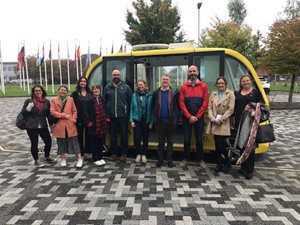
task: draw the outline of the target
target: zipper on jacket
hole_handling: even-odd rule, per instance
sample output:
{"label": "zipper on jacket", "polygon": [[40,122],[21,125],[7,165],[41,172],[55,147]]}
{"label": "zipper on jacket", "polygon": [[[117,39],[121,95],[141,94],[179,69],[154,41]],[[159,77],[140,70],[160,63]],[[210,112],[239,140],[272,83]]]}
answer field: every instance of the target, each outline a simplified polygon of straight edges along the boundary
{"label": "zipper on jacket", "polygon": [[118,114],[117,113],[117,96],[118,90],[117,92],[118,88],[117,86],[115,89],[115,116],[116,118]]}

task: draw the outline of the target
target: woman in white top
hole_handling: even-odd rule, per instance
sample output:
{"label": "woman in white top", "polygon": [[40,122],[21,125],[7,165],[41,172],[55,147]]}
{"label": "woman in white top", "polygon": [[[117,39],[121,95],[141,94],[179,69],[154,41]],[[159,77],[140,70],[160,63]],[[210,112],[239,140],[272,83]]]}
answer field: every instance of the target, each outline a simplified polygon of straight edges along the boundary
{"label": "woman in white top", "polygon": [[222,171],[226,173],[231,169],[231,163],[226,152],[226,140],[231,134],[231,126],[229,117],[234,113],[235,97],[234,92],[227,88],[227,80],[223,77],[219,77],[216,81],[217,90],[212,92],[209,101],[208,109],[208,113],[209,123],[207,129],[207,133],[214,135],[215,146],[216,150],[217,164],[216,168],[214,170],[215,173]]}

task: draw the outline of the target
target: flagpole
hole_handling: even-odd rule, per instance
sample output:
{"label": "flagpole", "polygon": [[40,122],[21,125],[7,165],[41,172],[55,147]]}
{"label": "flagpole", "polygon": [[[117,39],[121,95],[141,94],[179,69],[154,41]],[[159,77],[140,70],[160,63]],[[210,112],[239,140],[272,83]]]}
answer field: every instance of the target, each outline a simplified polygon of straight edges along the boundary
{"label": "flagpole", "polygon": [[43,52],[44,62],[44,66],[45,80],[45,85],[47,92],[48,90],[48,84],[47,69],[47,64],[46,66],[47,61],[44,53],[44,43],[43,46]]}
{"label": "flagpole", "polygon": [[22,70],[19,60],[19,55],[20,47],[18,43],[18,60],[19,74],[20,87],[22,90]]}
{"label": "flagpole", "polygon": [[54,94],[54,82],[53,67],[52,54],[52,50],[51,41],[50,39],[50,48],[49,52],[50,64],[51,74],[52,88],[52,94]]}
{"label": "flagpole", "polygon": [[0,42],[0,58],[1,68],[0,73],[1,71],[1,89],[3,93],[4,96],[5,94],[5,89],[4,78],[3,63],[2,57],[1,46],[1,39]]}
{"label": "flagpole", "polygon": [[58,58],[59,70],[60,84],[61,86],[62,84],[62,76],[61,67],[60,52],[60,47],[58,42]]}
{"label": "flagpole", "polygon": [[24,48],[24,57],[26,69],[26,73],[27,85],[27,90],[28,94],[30,94],[29,81],[28,66],[26,55],[25,46],[25,39],[24,41],[24,46],[23,44]]}
{"label": "flagpole", "polygon": [[68,83],[68,88],[70,91],[70,77],[69,62],[69,57],[70,59],[69,50],[69,46],[67,41],[67,69]]}
{"label": "flagpole", "polygon": [[79,50],[79,55],[80,69],[80,76],[82,76],[82,60],[80,50],[80,41],[79,44],[79,48],[78,46]]}
{"label": "flagpole", "polygon": [[38,43],[37,58],[37,62],[36,65],[37,63],[36,67],[37,65],[39,69],[39,75],[40,85],[42,85],[42,78],[41,67],[39,53],[39,43]]}
{"label": "flagpole", "polygon": [[77,40],[75,40],[75,57],[76,71],[76,76],[77,80],[76,78],[77,81],[79,79],[79,75],[78,72],[79,74],[78,68],[78,64],[77,49]]}
{"label": "flagpole", "polygon": [[102,55],[102,37],[100,40],[100,46],[99,57],[103,56]]}

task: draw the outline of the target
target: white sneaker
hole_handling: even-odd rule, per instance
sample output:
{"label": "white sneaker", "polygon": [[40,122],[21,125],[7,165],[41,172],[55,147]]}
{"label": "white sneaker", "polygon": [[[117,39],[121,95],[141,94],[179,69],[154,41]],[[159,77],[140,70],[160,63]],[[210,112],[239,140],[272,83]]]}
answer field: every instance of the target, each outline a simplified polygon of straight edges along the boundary
{"label": "white sneaker", "polygon": [[100,161],[102,165],[106,165],[106,161],[103,159],[100,160]]}
{"label": "white sneaker", "polygon": [[204,161],[202,159],[200,162],[200,166],[202,169],[206,169],[207,167]]}
{"label": "white sneaker", "polygon": [[182,160],[180,164],[180,167],[184,168],[187,167],[187,160]]}
{"label": "white sneaker", "polygon": [[61,159],[61,167],[66,167],[67,166],[66,159]]}
{"label": "white sneaker", "polygon": [[98,161],[93,162],[94,165],[99,166],[103,165],[101,161],[102,160],[98,160]]}
{"label": "white sneaker", "polygon": [[141,160],[141,156],[142,155],[138,154],[135,160],[136,163],[139,163]]}
{"label": "white sneaker", "polygon": [[39,168],[44,167],[44,164],[41,163],[39,159],[37,159],[36,161],[35,159],[34,165]]}
{"label": "white sneaker", "polygon": [[142,155],[142,163],[147,163],[147,159],[145,155]]}
{"label": "white sneaker", "polygon": [[81,168],[83,165],[83,160],[82,159],[78,159],[77,162],[76,166],[77,168]]}

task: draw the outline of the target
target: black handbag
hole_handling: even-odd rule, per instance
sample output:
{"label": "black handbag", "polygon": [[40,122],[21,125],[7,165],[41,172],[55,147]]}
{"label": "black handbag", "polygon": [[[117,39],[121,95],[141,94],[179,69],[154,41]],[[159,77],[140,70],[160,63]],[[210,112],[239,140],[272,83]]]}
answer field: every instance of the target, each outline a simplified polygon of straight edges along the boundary
{"label": "black handbag", "polygon": [[264,124],[259,126],[257,131],[256,140],[257,143],[267,143],[272,142],[276,140],[273,127],[273,124],[269,124]]}
{"label": "black handbag", "polygon": [[[52,116],[50,118],[52,124],[56,124],[59,120],[61,118],[59,118]],[[66,101],[62,108],[61,113],[64,111],[65,106],[67,102]]]}
{"label": "black handbag", "polygon": [[18,114],[16,118],[16,125],[19,129],[24,130],[26,129],[26,120],[22,113],[21,112],[19,113]]}

